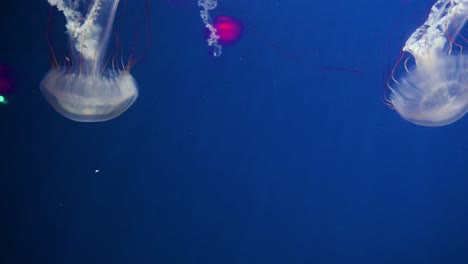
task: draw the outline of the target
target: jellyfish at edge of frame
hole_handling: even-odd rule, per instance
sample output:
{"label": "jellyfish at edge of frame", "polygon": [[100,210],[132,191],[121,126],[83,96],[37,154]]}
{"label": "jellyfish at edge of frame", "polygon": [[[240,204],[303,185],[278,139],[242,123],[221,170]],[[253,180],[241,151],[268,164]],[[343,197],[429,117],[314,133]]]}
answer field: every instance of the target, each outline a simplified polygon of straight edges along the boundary
{"label": "jellyfish at edge of frame", "polygon": [[132,62],[120,69],[110,69],[106,67],[105,56],[119,0],[83,0],[79,1],[57,0],[48,0],[49,3],[63,13],[66,19],[66,26],[69,42],[71,60],[67,66],[58,66],[48,71],[41,84],[41,92],[54,109],[62,115],[72,120],[82,122],[99,122],[112,119],[123,113],[134,103],[138,96],[138,87],[136,81],[129,72]]}
{"label": "jellyfish at edge of frame", "polygon": [[[460,33],[468,18],[468,0],[438,0],[433,6],[425,23],[414,32],[406,42],[397,64],[392,71],[387,84],[391,93],[387,101],[391,107],[395,109],[401,117],[413,123],[424,126],[442,126],[450,124],[462,118],[468,110],[468,58],[464,53],[464,46],[460,43],[468,41]],[[398,78],[394,74],[401,74]]]}
{"label": "jellyfish at edge of frame", "polygon": [[219,38],[220,38],[215,27],[214,26],[213,21],[209,13],[209,11],[215,9],[217,6],[218,2],[217,1],[219,0],[198,0],[198,6],[202,8],[200,11],[200,17],[201,17],[206,29],[208,29],[210,33],[207,39],[208,46],[212,48],[212,52],[213,56],[217,57],[221,55],[222,53],[222,47],[218,42]]}

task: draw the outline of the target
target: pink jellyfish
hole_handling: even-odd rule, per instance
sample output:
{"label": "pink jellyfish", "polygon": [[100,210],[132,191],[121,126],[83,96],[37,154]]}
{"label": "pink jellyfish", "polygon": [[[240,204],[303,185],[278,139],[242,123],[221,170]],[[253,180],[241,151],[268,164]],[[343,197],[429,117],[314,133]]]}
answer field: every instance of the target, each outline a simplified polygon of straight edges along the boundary
{"label": "pink jellyfish", "polygon": [[215,17],[214,22],[214,27],[219,37],[218,42],[222,45],[228,45],[233,43],[237,41],[241,36],[242,28],[242,24],[237,18],[230,16],[223,15]]}

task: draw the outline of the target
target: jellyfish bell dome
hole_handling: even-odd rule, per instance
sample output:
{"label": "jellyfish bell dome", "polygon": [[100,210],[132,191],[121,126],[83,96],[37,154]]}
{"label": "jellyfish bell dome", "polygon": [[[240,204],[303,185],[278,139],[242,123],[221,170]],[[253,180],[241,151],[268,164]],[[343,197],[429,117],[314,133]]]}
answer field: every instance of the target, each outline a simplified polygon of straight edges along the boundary
{"label": "jellyfish bell dome", "polygon": [[55,66],[46,75],[40,84],[40,88],[45,98],[58,113],[72,120],[82,122],[97,122],[111,120],[124,112],[134,103],[138,96],[138,87],[135,79],[131,76],[130,71],[135,62],[130,60],[126,66],[122,63],[122,68],[116,66],[113,58],[111,63],[106,55],[109,40],[119,0],[82,0],[78,1],[56,0],[47,1],[65,15],[67,32],[69,43],[70,58],[66,57],[68,65],[60,67],[55,59]]}
{"label": "jellyfish bell dome", "polygon": [[394,89],[390,99],[396,111],[405,119],[413,123],[424,126],[445,126],[458,120],[464,116],[468,110],[467,104],[468,100],[468,68],[463,65],[468,65],[468,57],[461,55],[444,56],[444,60],[435,60],[430,64],[421,64],[401,76],[399,82],[394,85]]}
{"label": "jellyfish bell dome", "polygon": [[110,120],[118,116],[127,110],[136,100],[139,94],[136,80],[131,75],[128,71],[122,71],[106,70],[103,75],[97,74],[84,74],[69,72],[67,68],[61,69],[57,68],[50,70],[44,78],[40,86],[42,92],[45,98],[52,107],[59,113],[65,117],[75,121],[84,122],[97,122]]}

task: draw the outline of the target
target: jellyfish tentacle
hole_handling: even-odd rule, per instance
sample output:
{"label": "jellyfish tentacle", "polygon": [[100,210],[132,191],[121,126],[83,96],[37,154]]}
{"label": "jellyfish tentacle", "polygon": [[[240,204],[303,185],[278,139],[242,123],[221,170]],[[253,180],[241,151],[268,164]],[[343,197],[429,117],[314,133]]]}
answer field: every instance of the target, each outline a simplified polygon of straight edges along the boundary
{"label": "jellyfish tentacle", "polygon": [[220,56],[222,52],[222,47],[218,42],[219,38],[220,38],[216,31],[216,28],[214,27],[212,19],[208,11],[215,9],[217,6],[217,0],[198,0],[198,6],[204,8],[200,11],[200,15],[205,25],[205,27],[209,30],[210,34],[207,40],[208,46],[213,48],[213,55],[216,56]]}

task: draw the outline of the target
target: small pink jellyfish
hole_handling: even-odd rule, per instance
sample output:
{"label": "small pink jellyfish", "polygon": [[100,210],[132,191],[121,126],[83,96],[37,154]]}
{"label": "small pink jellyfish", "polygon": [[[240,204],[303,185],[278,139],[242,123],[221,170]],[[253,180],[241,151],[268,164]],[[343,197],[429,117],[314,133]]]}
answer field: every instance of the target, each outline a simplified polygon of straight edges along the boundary
{"label": "small pink jellyfish", "polygon": [[212,54],[216,57],[222,55],[222,45],[227,45],[233,43],[240,38],[242,29],[242,25],[240,21],[234,17],[228,16],[219,16],[214,19],[214,23],[209,13],[209,12],[217,7],[218,0],[198,0],[198,5],[203,9],[199,12],[206,29],[208,46],[212,49]]}
{"label": "small pink jellyfish", "polygon": [[214,22],[214,27],[219,37],[218,42],[223,45],[228,45],[233,43],[237,41],[241,37],[242,27],[242,23],[237,19],[231,16],[222,15],[215,17]]}

